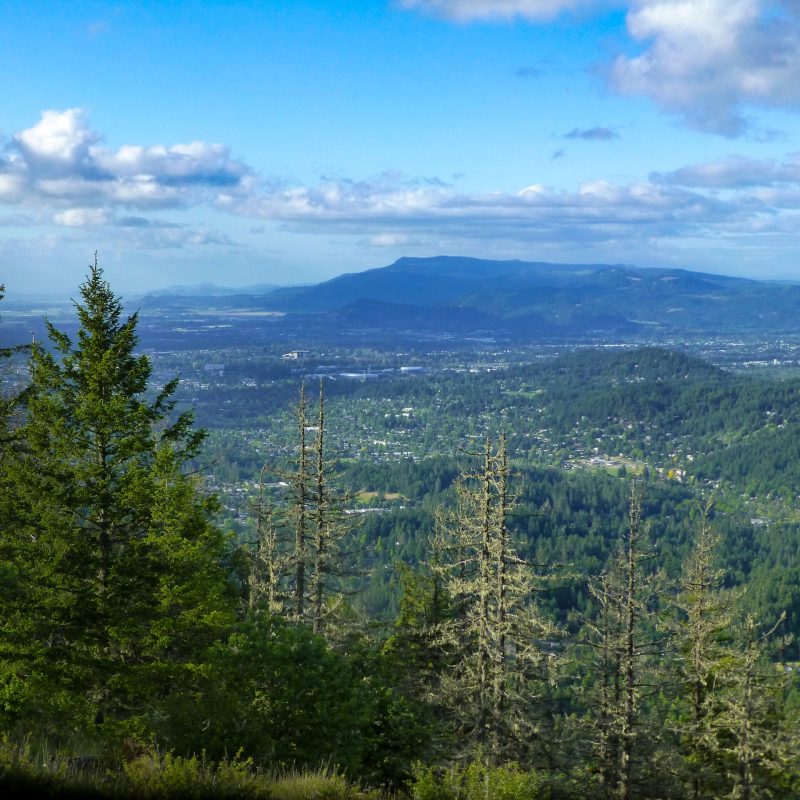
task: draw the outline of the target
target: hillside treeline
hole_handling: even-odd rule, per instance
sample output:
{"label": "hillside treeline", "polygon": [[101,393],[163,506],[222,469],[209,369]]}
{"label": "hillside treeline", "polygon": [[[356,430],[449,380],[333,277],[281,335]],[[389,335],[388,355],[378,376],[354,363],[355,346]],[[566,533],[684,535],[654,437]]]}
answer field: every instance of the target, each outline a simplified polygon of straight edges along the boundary
{"label": "hillside treeline", "polygon": [[[328,458],[325,394],[303,390],[294,409],[293,458],[265,472],[251,500],[252,539],[237,542],[215,523],[218,506],[190,467],[204,442],[189,413],[175,407],[176,380],[152,393],[148,358],[137,354],[136,315],[128,317],[96,264],[81,287],[76,337],[49,326],[50,345],[29,350],[29,383],[21,395],[3,398],[0,471],[0,780],[40,782],[52,792],[85,779],[100,795],[290,796],[254,779],[267,770],[333,767],[325,786],[291,796],[357,796],[337,774],[359,784],[429,800],[455,798],[794,798],[800,790],[797,683],[785,616],[772,601],[748,597],[746,581],[759,563],[743,532],[717,511],[713,499],[676,494],[644,476],[607,478],[604,491],[559,483],[546,471],[529,471],[525,483],[513,466],[506,435],[480,440],[458,465],[435,469],[443,502],[415,507],[405,532],[380,515],[357,525],[346,486],[368,486],[371,466],[361,464],[344,473]],[[389,577],[396,585],[389,619],[371,619],[358,592],[375,594]],[[795,593],[790,580],[776,590],[780,599]]]}

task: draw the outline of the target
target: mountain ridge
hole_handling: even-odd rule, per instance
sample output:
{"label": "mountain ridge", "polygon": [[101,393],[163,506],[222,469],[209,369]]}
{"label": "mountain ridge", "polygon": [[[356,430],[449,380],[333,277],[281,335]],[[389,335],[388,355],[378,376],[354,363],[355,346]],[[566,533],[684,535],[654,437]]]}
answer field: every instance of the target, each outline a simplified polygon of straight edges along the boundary
{"label": "mountain ridge", "polygon": [[666,333],[796,332],[800,315],[800,284],[752,279],[674,268],[657,268],[618,264],[563,264],[509,260],[491,260],[457,256],[436,256],[425,258],[404,257],[387,266],[341,275],[312,286],[279,287],[264,295],[241,292],[224,296],[144,297],[144,307],[189,307],[204,303],[234,309],[272,310],[289,315],[331,315],[332,321],[352,327],[394,327],[409,325],[434,330],[509,329],[515,336],[633,332],[644,329]]}

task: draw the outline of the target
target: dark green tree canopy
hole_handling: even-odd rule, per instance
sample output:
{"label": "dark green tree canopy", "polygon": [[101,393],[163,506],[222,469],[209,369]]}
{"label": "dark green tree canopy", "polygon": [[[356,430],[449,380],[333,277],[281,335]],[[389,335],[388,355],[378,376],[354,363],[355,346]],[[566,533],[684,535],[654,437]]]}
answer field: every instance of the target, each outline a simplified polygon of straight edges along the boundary
{"label": "dark green tree canopy", "polygon": [[210,522],[216,501],[203,496],[182,469],[185,460],[196,453],[204,434],[192,429],[191,413],[174,414],[174,380],[149,399],[150,362],[135,352],[137,314],[123,319],[123,309],[95,262],[82,286],[76,308],[80,326],[75,343],[52,325],[48,326],[52,352],[35,346],[30,357],[30,385],[17,448],[4,465],[2,477],[7,505],[0,549],[12,589],[0,599],[2,622],[0,696],[12,722],[37,716],[51,728],[132,719],[156,698],[185,683],[193,659],[225,631],[234,607],[227,561],[228,539]]}

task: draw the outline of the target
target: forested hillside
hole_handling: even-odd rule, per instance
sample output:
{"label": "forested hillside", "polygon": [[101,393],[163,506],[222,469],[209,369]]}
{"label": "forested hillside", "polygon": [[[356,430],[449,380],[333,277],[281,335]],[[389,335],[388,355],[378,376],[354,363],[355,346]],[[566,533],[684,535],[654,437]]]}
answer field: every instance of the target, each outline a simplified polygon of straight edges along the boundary
{"label": "forested hillside", "polygon": [[[279,288],[272,292],[232,295],[223,301],[228,309],[276,311],[304,317],[307,325],[315,316],[330,325],[391,331],[417,327],[433,332],[502,329],[519,339],[554,339],[578,335],[649,331],[663,336],[673,331],[710,333],[754,331],[776,333],[792,331],[800,302],[800,290],[794,284],[751,280],[678,269],[649,269],[626,265],[496,261],[464,257],[440,256],[428,258],[401,258],[387,266],[339,276],[314,286]],[[199,296],[189,298],[160,295],[144,298],[145,308],[199,308],[219,305],[216,298]]]}
{"label": "forested hillside", "polygon": [[[151,359],[139,351],[137,314],[127,316],[96,263],[80,290],[76,335],[49,324],[49,342],[29,347],[25,388],[3,395],[0,472],[0,784],[5,790],[118,797],[411,797],[427,800],[495,798],[792,798],[800,792],[798,651],[800,563],[797,382],[737,376],[680,353],[651,348],[620,352],[578,352],[532,364],[456,370],[353,384],[274,370],[274,392],[257,406],[265,437],[281,439],[266,458],[256,438],[238,438],[227,424],[255,395],[241,382],[196,407],[210,434],[197,427],[178,379],[155,379]],[[211,474],[237,488],[243,518],[236,525],[208,486]],[[394,457],[384,442],[402,433],[403,449]]]}

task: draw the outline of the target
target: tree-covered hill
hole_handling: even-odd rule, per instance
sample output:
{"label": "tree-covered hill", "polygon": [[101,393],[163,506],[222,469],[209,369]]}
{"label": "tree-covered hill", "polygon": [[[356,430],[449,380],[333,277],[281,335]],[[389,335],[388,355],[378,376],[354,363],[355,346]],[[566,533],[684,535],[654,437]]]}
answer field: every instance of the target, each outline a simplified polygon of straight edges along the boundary
{"label": "tree-covered hill", "polygon": [[[704,481],[722,480],[743,491],[753,481],[766,490],[762,476],[770,476],[773,493],[800,491],[793,446],[800,423],[800,381],[730,373],[684,353],[657,348],[593,348],[521,365],[488,359],[483,368],[426,370],[409,377],[392,368],[375,381],[337,380],[333,374],[325,383],[334,430],[333,440],[338,456],[348,458],[364,450],[378,456],[390,443],[417,460],[433,455],[455,454],[477,436],[508,430],[512,458],[555,466],[597,455],[624,458],[664,469],[675,468]],[[257,367],[245,360],[228,364],[229,384],[219,386],[196,405],[199,420],[213,430],[260,427],[270,439],[284,438],[286,413],[300,386],[318,367],[312,362],[300,370],[274,369],[248,388],[236,383],[238,375],[252,375]],[[216,448],[213,456],[223,462],[247,457],[249,464],[259,461],[250,448]],[[258,445],[258,433],[247,434],[253,446]]]}
{"label": "tree-covered hill", "polygon": [[[25,391],[5,395],[0,425],[0,790],[84,791],[99,797],[377,798],[381,792],[416,800],[442,800],[792,798],[799,792],[797,642],[783,636],[800,628],[800,527],[791,518],[796,491],[788,465],[795,445],[797,382],[744,378],[665,349],[597,350],[513,365],[494,352],[476,364],[386,373],[368,383],[308,378],[314,365],[220,386],[197,410],[216,427],[205,443],[178,379],[155,373],[149,356],[138,352],[138,315],[127,316],[96,263],[81,288],[75,335],[48,324],[49,345],[29,349]],[[212,469],[235,483],[245,521],[234,536],[209,485]],[[761,440],[763,462],[735,480],[713,472],[718,452],[741,453]],[[759,476],[787,474],[786,486],[750,498],[741,481]],[[753,508],[783,511],[784,519],[751,518]],[[258,427],[230,426],[253,412]],[[200,393],[208,378],[186,388]]]}

